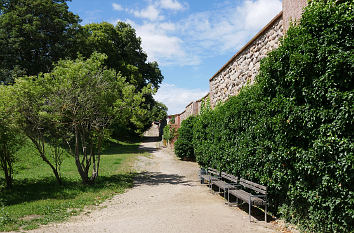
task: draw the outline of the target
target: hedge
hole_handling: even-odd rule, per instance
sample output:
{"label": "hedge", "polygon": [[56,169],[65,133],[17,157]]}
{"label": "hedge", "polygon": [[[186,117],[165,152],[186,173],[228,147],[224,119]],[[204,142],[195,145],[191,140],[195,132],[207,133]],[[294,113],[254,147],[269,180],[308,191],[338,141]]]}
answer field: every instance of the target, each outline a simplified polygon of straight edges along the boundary
{"label": "hedge", "polygon": [[303,231],[318,232],[354,232],[354,145],[353,141],[354,97],[353,87],[354,55],[353,27],[354,23],[354,1],[312,1],[304,12],[300,25],[291,27],[278,49],[270,53],[268,57],[262,61],[260,71],[255,85],[243,89],[239,95],[218,106],[213,110],[206,111],[195,120],[193,136],[194,149],[197,161],[203,166],[211,166],[222,170],[268,186],[270,207],[274,214],[280,215],[288,221],[298,224]]}
{"label": "hedge", "polygon": [[196,161],[195,160],[194,150],[193,143],[193,127],[195,119],[195,116],[191,116],[181,122],[181,126],[178,130],[178,135],[179,135],[177,140],[175,143],[175,154],[180,158],[184,160]]}

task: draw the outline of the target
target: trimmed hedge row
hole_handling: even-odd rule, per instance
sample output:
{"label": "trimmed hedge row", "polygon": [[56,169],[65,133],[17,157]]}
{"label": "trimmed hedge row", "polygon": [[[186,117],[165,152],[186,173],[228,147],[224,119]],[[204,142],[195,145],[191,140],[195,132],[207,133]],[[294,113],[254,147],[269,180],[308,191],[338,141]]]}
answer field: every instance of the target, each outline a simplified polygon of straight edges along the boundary
{"label": "trimmed hedge row", "polygon": [[195,119],[196,119],[195,116],[190,116],[181,123],[181,127],[178,130],[178,138],[174,145],[175,147],[175,154],[180,158],[184,160],[196,161],[195,160],[194,150],[193,143],[193,127]]}
{"label": "trimmed hedge row", "polygon": [[300,225],[303,230],[318,232],[354,232],[354,145],[353,141],[354,123],[354,93],[353,88],[354,50],[354,6],[353,1],[329,1],[314,1],[306,8],[300,25],[290,28],[280,47],[263,60],[257,80],[257,84],[243,89],[239,95],[218,106],[213,110],[207,110],[195,119],[193,130],[194,151],[198,162],[203,166],[211,166],[222,170],[268,186],[271,208],[274,213],[280,214],[289,221]]}

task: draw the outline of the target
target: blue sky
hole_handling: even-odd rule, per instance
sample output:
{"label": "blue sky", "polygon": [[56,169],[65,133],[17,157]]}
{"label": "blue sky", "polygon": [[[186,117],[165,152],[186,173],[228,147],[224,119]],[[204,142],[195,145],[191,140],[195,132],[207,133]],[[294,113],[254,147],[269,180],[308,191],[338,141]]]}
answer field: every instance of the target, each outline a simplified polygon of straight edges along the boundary
{"label": "blue sky", "polygon": [[168,113],[173,114],[182,112],[187,104],[204,96],[209,91],[209,79],[245,44],[264,26],[277,14],[281,11],[281,0],[74,0],[68,2],[69,10],[79,15],[82,20],[82,24],[97,23],[104,21],[114,24],[118,21],[126,22],[132,25],[142,40],[142,46],[150,61],[157,61],[164,76],[164,80],[158,92],[155,96],[157,100],[166,104],[169,109]]}

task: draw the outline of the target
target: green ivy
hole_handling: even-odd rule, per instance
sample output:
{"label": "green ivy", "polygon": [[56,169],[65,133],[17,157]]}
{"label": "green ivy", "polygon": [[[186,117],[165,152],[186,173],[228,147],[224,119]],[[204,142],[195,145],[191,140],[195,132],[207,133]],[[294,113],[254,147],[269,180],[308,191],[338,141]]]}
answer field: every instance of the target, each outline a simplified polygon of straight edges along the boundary
{"label": "green ivy", "polygon": [[194,121],[193,142],[196,159],[200,165],[213,167],[268,186],[270,207],[273,213],[280,215],[288,221],[298,224],[303,231],[318,232],[354,232],[354,144],[353,140],[354,98],[353,84],[354,58],[354,5],[353,1],[318,0],[311,2],[304,12],[300,25],[291,27],[278,49],[271,52],[267,58],[262,61],[260,71],[255,85],[243,89],[238,96],[232,97],[226,102],[212,110],[205,111]]}

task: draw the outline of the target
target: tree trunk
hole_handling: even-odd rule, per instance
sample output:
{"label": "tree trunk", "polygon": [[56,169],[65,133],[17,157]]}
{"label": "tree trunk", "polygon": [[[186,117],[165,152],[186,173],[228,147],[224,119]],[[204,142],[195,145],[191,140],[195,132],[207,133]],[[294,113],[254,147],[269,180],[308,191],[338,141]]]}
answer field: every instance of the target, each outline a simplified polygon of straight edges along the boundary
{"label": "tree trunk", "polygon": [[83,184],[89,184],[91,183],[89,178],[88,176],[88,172],[86,172],[86,169],[83,169],[83,165],[80,160],[79,145],[79,133],[76,125],[75,127],[75,153],[74,158],[75,156],[75,163]]}
{"label": "tree trunk", "polygon": [[0,157],[0,163],[1,167],[4,172],[5,179],[6,183],[6,188],[8,189],[12,187],[12,180],[13,182],[12,173],[12,162],[9,160],[11,159],[7,149],[6,146],[3,146],[2,151],[2,153]]}
{"label": "tree trunk", "polygon": [[30,139],[35,145],[39,153],[39,154],[43,161],[47,163],[51,168],[54,174],[59,185],[62,185],[62,181],[58,171],[51,163],[47,158],[45,155],[44,149],[44,142],[41,142],[43,145],[42,147],[34,138],[30,137],[29,137]]}

